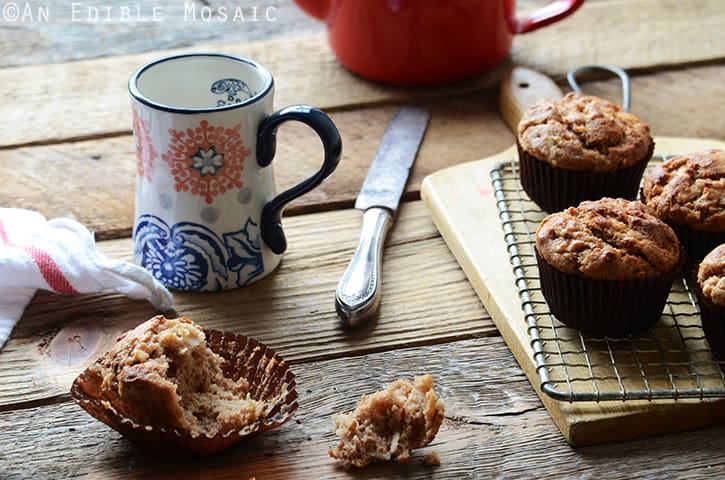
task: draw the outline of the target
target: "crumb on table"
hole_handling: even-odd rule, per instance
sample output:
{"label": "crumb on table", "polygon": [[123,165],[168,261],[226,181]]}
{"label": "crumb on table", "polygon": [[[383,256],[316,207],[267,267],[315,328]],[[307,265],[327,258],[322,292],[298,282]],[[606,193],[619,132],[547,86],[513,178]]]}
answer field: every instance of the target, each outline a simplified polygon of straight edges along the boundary
{"label": "crumb on table", "polygon": [[440,466],[440,458],[439,454],[435,451],[430,452],[424,456],[423,461],[424,465],[428,467]]}
{"label": "crumb on table", "polygon": [[416,377],[412,380],[398,380],[392,383],[384,390],[363,396],[358,402],[354,411],[349,414],[334,414],[335,432],[340,438],[339,444],[329,451],[330,456],[340,461],[347,466],[362,467],[376,461],[394,460],[402,464],[409,460],[411,450],[425,446],[433,440],[444,418],[445,403],[436,396],[433,377],[428,374]]}

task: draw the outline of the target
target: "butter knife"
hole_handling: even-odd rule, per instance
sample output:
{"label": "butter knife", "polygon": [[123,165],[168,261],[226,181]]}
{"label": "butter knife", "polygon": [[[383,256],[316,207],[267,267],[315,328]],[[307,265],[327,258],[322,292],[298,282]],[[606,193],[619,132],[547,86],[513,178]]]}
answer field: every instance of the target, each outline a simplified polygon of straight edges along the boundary
{"label": "butter knife", "polygon": [[337,286],[335,297],[336,310],[344,326],[353,327],[363,324],[377,312],[380,303],[382,256],[386,235],[393,222],[397,208],[430,118],[429,112],[421,107],[405,106],[396,111],[383,136],[355,204],[355,208],[363,211],[363,222],[360,239],[351,261]]}

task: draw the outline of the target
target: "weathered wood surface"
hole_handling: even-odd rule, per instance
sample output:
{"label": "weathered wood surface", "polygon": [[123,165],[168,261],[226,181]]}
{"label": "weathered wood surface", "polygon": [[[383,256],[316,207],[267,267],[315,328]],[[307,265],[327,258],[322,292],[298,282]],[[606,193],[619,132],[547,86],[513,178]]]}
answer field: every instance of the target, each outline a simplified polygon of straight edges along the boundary
{"label": "weathered wood surface", "polygon": [[[288,207],[284,223],[291,245],[278,271],[255,286],[220,294],[177,294],[176,310],[214,328],[226,328],[260,338],[293,363],[301,395],[297,421],[218,456],[199,461],[168,462],[139,453],[113,431],[88,416],[68,399],[67,387],[84,365],[107,347],[117,333],[156,313],[149,305],[111,293],[72,298],[38,292],[0,356],[0,475],[4,478],[340,478],[485,478],[716,477],[725,474],[725,428],[715,428],[587,448],[568,447],[520,368],[420,202],[416,203],[424,176],[437,170],[494,154],[513,143],[513,136],[497,113],[497,85],[510,64],[522,64],[550,74],[565,91],[564,72],[583,63],[605,62],[628,68],[633,75],[633,112],[651,124],[654,135],[725,138],[725,38],[721,34],[724,12],[718,0],[675,1],[671,0],[589,0],[572,18],[516,40],[508,64],[464,84],[432,89],[408,89],[371,83],[350,74],[335,61],[326,42],[323,24],[303,15],[290,0],[266,0],[258,6],[277,6],[278,22],[182,24],[171,10],[182,2],[158,0],[169,20],[160,24],[72,22],[59,13],[48,24],[0,22],[0,89],[5,93],[0,108],[0,206],[34,208],[49,217],[72,216],[95,230],[102,251],[111,256],[130,260],[134,160],[126,86],[129,72],[145,61],[173,51],[214,50],[251,56],[268,65],[276,76],[277,105],[303,101],[328,109],[344,137],[344,159],[329,182]],[[342,331],[333,309],[333,290],[356,245],[361,213],[350,209],[386,124],[398,104],[409,102],[427,105],[434,115],[405,193],[406,200],[389,239],[384,264],[384,297],[379,319],[359,331]],[[405,466],[383,465],[348,472],[336,466],[325,453],[334,443],[329,414],[352,408],[356,399],[391,380],[424,372],[433,372],[449,412],[437,440]],[[318,163],[320,144],[301,126],[285,125],[280,131],[276,176],[281,189],[295,182]],[[584,85],[588,92],[618,99],[617,82],[599,77]],[[256,0],[189,0],[196,5],[253,7]],[[422,454],[432,449],[441,453],[442,465],[433,469],[421,466]],[[543,0],[520,0],[521,10],[531,10]],[[69,2],[53,0],[42,4],[66,9]],[[88,0],[83,6],[105,6],[103,0]]]}
{"label": "weathered wood surface", "polygon": [[[572,449],[562,439],[499,336],[308,363],[292,366],[297,378],[300,405],[295,421],[213,457],[199,460],[183,459],[173,462],[140,452],[107,426],[93,420],[72,402],[0,413],[0,430],[11,440],[0,452],[0,460],[5,466],[2,478],[187,478],[263,478],[269,480],[299,478],[337,479],[342,478],[478,479],[489,478],[717,478],[725,475],[722,453],[725,448],[725,428],[715,428],[595,447]],[[446,418],[434,443],[414,453],[408,465],[374,465],[365,469],[348,471],[336,465],[326,452],[337,443],[332,430],[331,413],[351,410],[360,395],[377,390],[394,379],[424,373],[434,374],[438,393],[446,402]],[[424,467],[421,457],[431,450],[440,454],[441,466]]]}
{"label": "weathered wood surface", "polygon": [[[5,180],[0,192],[0,206],[36,209],[49,218],[69,216],[87,225],[101,239],[129,236],[132,225],[135,165],[134,144],[131,135],[30,147],[0,149],[0,177]],[[686,69],[633,76],[632,111],[650,124],[654,135],[696,137],[725,139],[725,65],[709,65]],[[407,199],[417,198],[421,181],[427,175],[442,168],[495,154],[514,142],[514,138],[497,113],[496,89],[423,101],[431,110],[432,119],[407,186]],[[377,106],[330,113],[343,135],[343,158],[337,172],[316,190],[292,203],[286,210],[287,215],[352,206],[387,123],[395,110],[395,106]],[[285,124],[280,128],[275,173],[280,189],[293,184],[317,167],[321,154],[319,141],[310,130],[301,125]],[[609,79],[584,82],[582,87],[588,92],[616,100],[620,98],[618,81]]]}
{"label": "weathered wood surface", "polygon": [[[385,249],[381,309],[376,320],[360,329],[349,331],[343,329],[334,309],[334,289],[352,255],[360,233],[361,213],[352,209],[293,217],[285,222],[289,248],[278,270],[267,278],[243,289],[211,294],[175,293],[174,312],[202,323],[206,328],[229,330],[259,339],[293,363],[429,344],[471,337],[497,335],[494,327],[460,269],[455,263],[421,202],[410,202],[402,207]],[[145,302],[132,302],[117,294],[88,295],[83,297],[61,297],[47,293],[38,293],[0,356],[0,410],[12,408],[12,404],[53,401],[58,396],[66,395],[72,381],[86,365],[108,350],[117,335],[154,315],[154,310]],[[111,257],[131,260],[130,238],[100,243],[101,250]]]}
{"label": "weathered wood surface", "polygon": [[[533,67],[559,79],[569,69],[585,63],[612,63],[624,68],[643,69],[675,64],[709,61],[725,58],[725,38],[721,33],[725,15],[719,0],[692,0],[685,9],[676,0],[660,0],[655,8],[650,0],[612,0],[587,3],[568,20],[517,38],[511,56],[512,62]],[[153,52],[48,65],[7,68],[0,71],[0,91],[5,92],[4,114],[0,118],[1,146],[9,146],[94,138],[130,132],[126,86],[127,78],[135,68],[167,51]],[[366,81],[347,72],[334,60],[324,33],[307,36],[247,43],[208,46],[214,50],[256,58],[275,74],[277,104],[306,103],[327,109],[356,106],[382,102],[401,101],[490,87],[499,83],[504,66],[473,80],[445,88],[411,89],[387,86]],[[206,48],[201,41],[195,43],[195,50]]]}
{"label": "weathered wood surface", "polygon": [[[20,8],[16,17],[10,9],[0,16],[0,66],[5,67],[104,57],[170,48],[184,48],[198,44],[246,42],[277,37],[283,37],[324,31],[324,24],[306,15],[290,0],[155,0],[151,2],[110,2],[106,0],[85,0],[81,2],[70,2],[57,0],[12,2]],[[121,7],[129,7],[125,14]]]}
{"label": "weathered wood surface", "polygon": [[[48,217],[69,216],[77,219],[94,231],[99,238],[113,238],[130,235],[133,220],[135,177],[135,161],[134,144],[130,134],[119,137],[51,145],[0,150],[0,177],[6,180],[0,192],[0,206],[36,209]],[[431,108],[432,120],[408,185],[409,198],[416,198],[422,177],[443,167],[476,158],[502,149],[512,141],[511,136],[495,110],[495,93],[483,92],[449,100],[442,99],[426,103]],[[387,124],[396,107],[376,107],[331,113],[343,137],[343,158],[336,173],[318,188],[291,204],[285,211],[289,214],[352,206]],[[279,129],[277,155],[274,164],[276,179],[280,190],[300,181],[318,168],[323,151],[316,135],[305,126],[287,123]]]}

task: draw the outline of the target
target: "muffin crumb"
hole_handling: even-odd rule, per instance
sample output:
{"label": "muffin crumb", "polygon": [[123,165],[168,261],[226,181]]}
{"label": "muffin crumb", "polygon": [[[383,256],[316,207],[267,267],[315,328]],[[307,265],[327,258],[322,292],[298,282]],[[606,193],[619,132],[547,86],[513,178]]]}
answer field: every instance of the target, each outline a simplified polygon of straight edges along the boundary
{"label": "muffin crumb", "polygon": [[433,467],[440,466],[441,463],[439,454],[435,451],[432,451],[425,455],[425,456],[423,460],[424,465],[427,467]]}
{"label": "muffin crumb", "polygon": [[426,374],[410,380],[398,380],[389,385],[386,389],[369,395],[363,395],[352,413],[332,415],[335,426],[335,432],[341,439],[338,445],[329,451],[329,455],[347,466],[363,467],[373,462],[393,460],[400,463],[405,463],[409,461],[411,450],[425,446],[433,440],[443,420],[445,405],[435,394],[433,376]]}

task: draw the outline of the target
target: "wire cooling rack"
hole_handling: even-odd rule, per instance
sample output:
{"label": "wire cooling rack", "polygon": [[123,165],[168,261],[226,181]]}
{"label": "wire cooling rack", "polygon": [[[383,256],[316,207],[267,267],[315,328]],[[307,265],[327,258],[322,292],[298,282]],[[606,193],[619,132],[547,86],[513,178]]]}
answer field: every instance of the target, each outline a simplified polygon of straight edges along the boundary
{"label": "wire cooling rack", "polygon": [[[568,401],[646,400],[725,397],[725,362],[717,360],[711,352],[703,332],[696,300],[685,278],[678,279],[673,286],[662,316],[654,328],[637,335],[617,338],[587,336],[559,322],[550,312],[541,292],[534,249],[535,233],[540,222],[546,215],[524,192],[519,181],[518,163],[515,159],[495,166],[491,173],[492,181],[509,256],[534,352],[534,359],[543,391],[554,399]],[[649,167],[667,158],[657,155],[650,163]]]}

